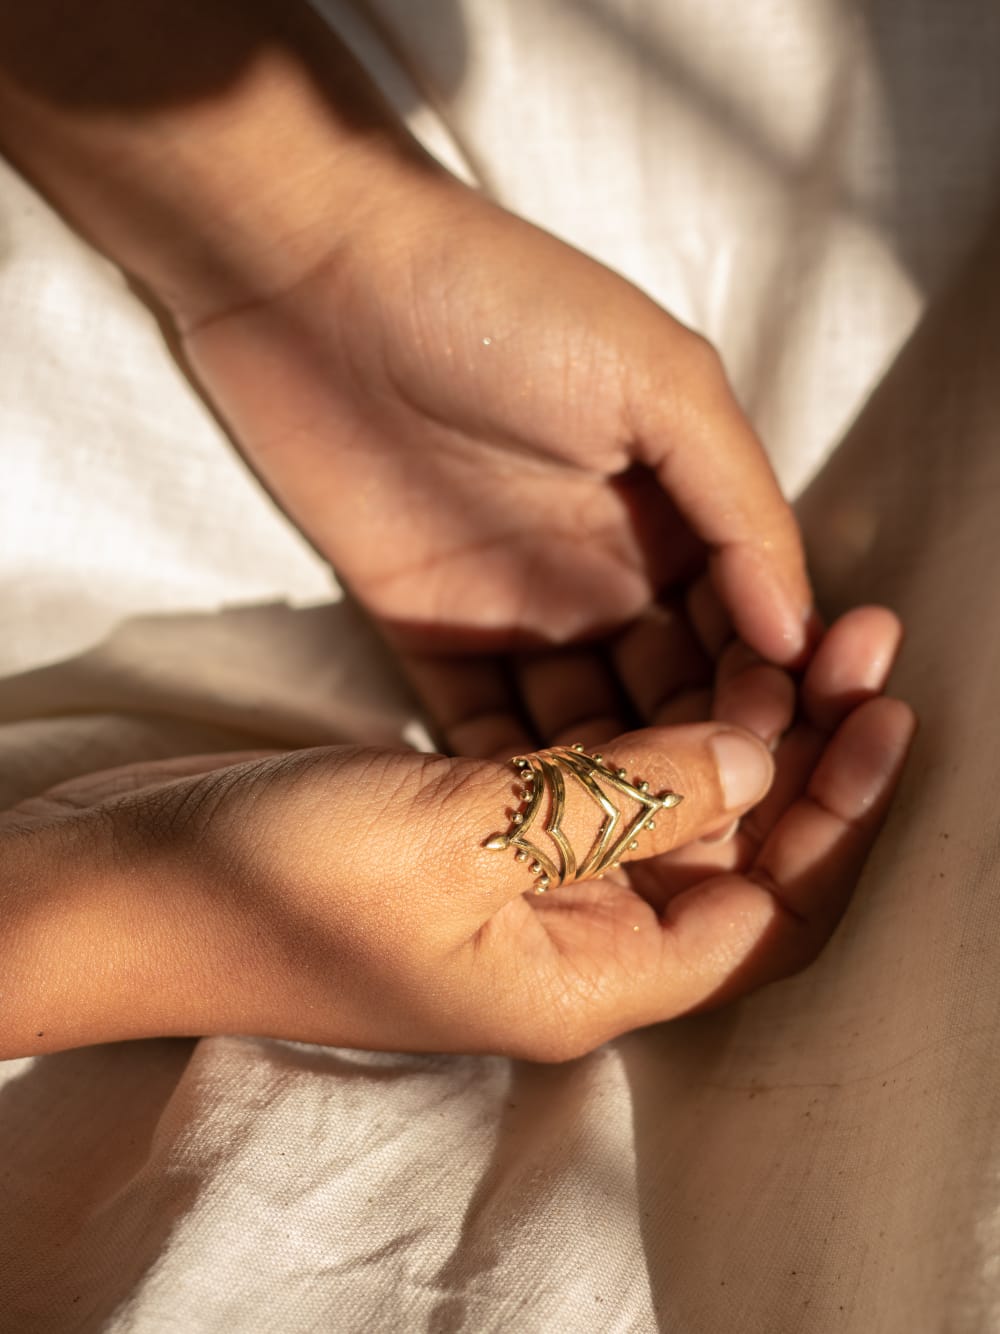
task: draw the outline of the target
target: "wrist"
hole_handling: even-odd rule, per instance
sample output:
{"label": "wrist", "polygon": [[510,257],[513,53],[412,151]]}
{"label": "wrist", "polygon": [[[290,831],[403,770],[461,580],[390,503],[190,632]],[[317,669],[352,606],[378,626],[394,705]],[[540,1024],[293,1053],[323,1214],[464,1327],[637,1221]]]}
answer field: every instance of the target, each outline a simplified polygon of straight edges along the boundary
{"label": "wrist", "polygon": [[[261,304],[291,290],[314,271],[337,262],[370,227],[373,217],[404,212],[429,175],[441,174],[400,124],[379,117],[364,129],[349,127],[335,116],[306,71],[282,49],[262,55],[244,84],[220,104],[200,110],[197,123],[173,127],[165,153],[157,135],[141,145],[144,179],[161,171],[164,158],[172,164],[155,207],[159,215],[151,232],[133,227],[120,211],[115,257],[161,305],[182,334],[231,310]],[[362,100],[370,90],[362,87],[364,75],[341,71],[341,94]],[[193,153],[177,137],[200,137],[201,147]]]}
{"label": "wrist", "polygon": [[353,57],[304,2],[253,0],[206,6],[199,0],[99,0],[76,20],[56,56],[45,45],[45,20],[32,16],[35,10],[61,18],[67,0],[38,0],[30,12],[0,7],[0,146],[82,232],[135,279],[182,328],[286,291],[364,229],[373,209],[395,208],[426,176],[442,174],[387,107]]}

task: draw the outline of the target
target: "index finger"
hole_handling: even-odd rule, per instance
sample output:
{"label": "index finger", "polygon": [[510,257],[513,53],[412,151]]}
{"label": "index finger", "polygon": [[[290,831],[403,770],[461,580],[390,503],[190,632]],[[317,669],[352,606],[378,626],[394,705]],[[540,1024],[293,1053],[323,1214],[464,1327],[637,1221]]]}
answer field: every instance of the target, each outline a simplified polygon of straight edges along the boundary
{"label": "index finger", "polygon": [[657,369],[639,376],[630,404],[638,449],[697,536],[707,545],[713,582],[739,636],[769,661],[786,667],[802,662],[809,640],[813,600],[798,523],[779,486],[764,449],[733,394],[718,354],[707,341],[659,312],[667,323],[656,351]]}

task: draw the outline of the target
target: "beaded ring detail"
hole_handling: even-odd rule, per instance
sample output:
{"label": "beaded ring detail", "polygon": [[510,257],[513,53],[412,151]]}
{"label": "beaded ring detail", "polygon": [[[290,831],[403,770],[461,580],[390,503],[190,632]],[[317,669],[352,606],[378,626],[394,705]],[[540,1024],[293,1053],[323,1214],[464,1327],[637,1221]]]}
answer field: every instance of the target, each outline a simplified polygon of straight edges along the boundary
{"label": "beaded ring detail", "polygon": [[[600,877],[607,870],[617,868],[624,853],[638,849],[638,835],[645,829],[654,829],[656,812],[679,805],[682,795],[669,791],[652,796],[648,782],[637,779],[629,783],[624,767],[613,770],[605,765],[601,753],[587,754],[580,743],[569,747],[554,747],[529,756],[516,756],[511,762],[521,781],[523,808],[513,813],[508,833],[492,835],[484,845],[488,850],[503,851],[514,847],[517,862],[529,862],[528,869],[537,879],[534,887],[536,894],[578,880]],[[566,807],[567,782],[576,782],[603,812],[603,820],[594,841],[584,857],[578,857],[560,826]],[[617,792],[639,804],[639,813],[625,824],[623,815],[610,794]],[[528,836],[535,826],[555,844],[559,859],[549,855]],[[543,824],[539,819],[547,789],[550,796],[550,810]]]}

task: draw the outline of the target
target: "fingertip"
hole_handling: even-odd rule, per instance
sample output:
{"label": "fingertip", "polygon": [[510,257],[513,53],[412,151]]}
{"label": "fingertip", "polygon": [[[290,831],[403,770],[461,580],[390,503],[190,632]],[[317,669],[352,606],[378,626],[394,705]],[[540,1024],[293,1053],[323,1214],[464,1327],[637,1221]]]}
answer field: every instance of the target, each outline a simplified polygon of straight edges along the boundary
{"label": "fingertip", "polygon": [[803,575],[787,569],[788,561],[782,561],[772,552],[755,550],[743,544],[719,550],[711,563],[714,584],[739,636],[768,662],[787,669],[798,669],[806,664],[815,641],[816,627],[811,591]]}
{"label": "fingertip", "polygon": [[889,608],[871,605],[854,608],[843,614],[829,629],[813,657],[803,682],[803,695],[808,717],[821,728],[831,730],[855,707],[880,693],[885,687],[897,657],[903,636],[903,628],[899,617]]}
{"label": "fingertip", "polygon": [[761,660],[758,655],[746,650],[737,659],[745,664],[740,668],[728,663],[725,672],[720,671],[713,702],[713,717],[719,721],[738,725],[753,733],[773,749],[781,736],[792,723],[796,707],[796,686],[791,676],[784,670]]}

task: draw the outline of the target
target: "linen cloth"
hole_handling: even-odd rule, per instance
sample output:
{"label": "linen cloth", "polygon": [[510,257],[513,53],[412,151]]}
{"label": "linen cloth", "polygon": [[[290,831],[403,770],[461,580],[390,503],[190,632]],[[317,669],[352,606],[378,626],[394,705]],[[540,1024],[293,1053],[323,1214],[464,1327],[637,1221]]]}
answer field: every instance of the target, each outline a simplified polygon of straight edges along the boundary
{"label": "linen cloth", "polygon": [[[322,5],[433,152],[504,203],[617,268],[715,342],[803,517],[825,611],[882,599],[902,612],[910,636],[894,687],[917,706],[924,725],[900,795],[837,936],[811,969],[719,1013],[634,1033],[581,1060],[551,1069],[498,1059],[369,1054],[242,1036],[122,1043],[0,1064],[0,1330],[31,1332],[433,1331],[960,1332],[1000,1328],[1000,928],[997,813],[1000,506],[1000,247],[992,239],[1000,143],[1000,11],[986,0],[778,0],[738,7],[711,0],[370,0]],[[420,740],[419,720],[405,687],[326,568],[258,487],[171,360],[153,321],[114,270],[76,238],[11,170],[0,173],[0,597],[0,801],[8,803],[61,778],[130,759],[250,744]]]}

